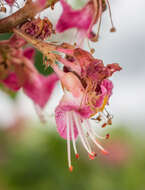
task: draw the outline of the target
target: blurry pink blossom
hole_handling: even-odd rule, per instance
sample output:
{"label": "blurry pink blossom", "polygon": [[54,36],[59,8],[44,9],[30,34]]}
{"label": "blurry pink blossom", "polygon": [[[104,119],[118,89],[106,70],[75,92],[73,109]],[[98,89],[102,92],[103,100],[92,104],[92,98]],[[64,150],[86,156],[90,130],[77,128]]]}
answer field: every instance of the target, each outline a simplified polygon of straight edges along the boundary
{"label": "blurry pink blossom", "polygon": [[106,147],[110,154],[106,158],[102,157],[102,161],[108,165],[116,167],[117,166],[121,166],[127,163],[131,155],[131,151],[130,146],[127,142],[123,142],[122,140],[114,140],[116,139],[113,140],[109,143],[106,145]]}
{"label": "blurry pink blossom", "polygon": [[[24,50],[20,49],[22,48],[17,49],[17,41],[13,37],[8,41],[6,41],[2,46],[1,44],[2,54],[1,52],[2,57],[5,56],[5,57],[6,58],[1,60],[2,70],[0,70],[3,74],[1,81],[4,84],[9,88],[15,91],[20,90],[18,89],[23,88],[24,91],[26,95],[27,95],[33,100],[35,104],[37,104],[42,108],[45,106],[48,100],[49,99],[55,85],[59,78],[55,75],[57,74],[52,74],[46,77],[40,74],[39,74],[34,65],[33,59],[34,55],[34,49],[32,48],[28,48]],[[8,47],[10,51],[8,53],[7,47]]]}

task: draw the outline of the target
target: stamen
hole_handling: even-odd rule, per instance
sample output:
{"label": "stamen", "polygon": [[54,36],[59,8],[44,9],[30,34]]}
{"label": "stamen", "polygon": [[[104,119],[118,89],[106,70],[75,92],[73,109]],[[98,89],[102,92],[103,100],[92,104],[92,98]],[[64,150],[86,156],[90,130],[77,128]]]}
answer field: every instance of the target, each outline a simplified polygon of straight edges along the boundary
{"label": "stamen", "polygon": [[70,119],[69,117],[70,121],[71,134],[73,146],[75,154],[77,159],[79,158],[79,155],[77,151],[75,140],[74,132],[73,125],[73,121],[72,114],[70,114]]}
{"label": "stamen", "polygon": [[106,114],[105,116],[104,112],[100,112],[101,118],[102,118],[102,122],[107,123],[108,120]]}
{"label": "stamen", "polygon": [[82,129],[80,125],[80,121],[76,114],[74,113],[76,112],[72,112],[76,125],[78,130],[81,141],[84,147],[89,154],[91,154],[92,151],[91,150],[88,142],[87,139],[86,139]]}
{"label": "stamen", "polygon": [[100,122],[102,119],[100,114],[96,119],[96,120]]}
{"label": "stamen", "polygon": [[107,155],[109,154],[109,152],[105,150],[101,150],[102,154]]}
{"label": "stamen", "polygon": [[102,16],[102,0],[99,0],[99,15],[100,13],[99,21],[98,30],[96,35],[98,40],[100,31],[101,26]]}
{"label": "stamen", "polygon": [[110,1],[106,0],[105,1],[108,6],[110,18],[111,23],[112,27],[110,30],[110,32],[115,32],[116,30],[113,23],[112,14],[109,2]]}
{"label": "stamen", "polygon": [[107,123],[108,125],[112,125],[112,120],[113,119],[109,118]]}
{"label": "stamen", "polygon": [[6,13],[6,10],[7,12],[5,5],[4,7],[4,3],[3,0],[0,0],[0,12]]}
{"label": "stamen", "polygon": [[79,154],[74,155],[76,156],[76,159],[79,159]]}
{"label": "stamen", "polygon": [[15,0],[16,7],[19,9],[20,7],[17,1],[18,0]]}
{"label": "stamen", "polygon": [[90,129],[92,128],[89,127],[89,123],[87,119],[86,121],[86,124],[88,131],[89,134],[91,139],[92,139],[92,140],[97,146],[101,151],[103,154],[107,154],[107,152],[99,143],[95,138],[93,133]]}
{"label": "stamen", "polygon": [[6,11],[6,7],[3,6],[0,8],[0,12],[6,13],[7,9]]}
{"label": "stamen", "polygon": [[87,37],[87,41],[89,49],[92,55],[93,54],[95,53],[95,49],[93,48],[91,48],[88,38]]}
{"label": "stamen", "polygon": [[107,123],[104,123],[102,126],[102,128],[105,128],[107,125]]}
{"label": "stamen", "polygon": [[70,141],[70,131],[69,118],[69,112],[66,112],[66,118],[67,132],[67,147],[68,159],[68,163],[69,169],[72,173],[73,168],[71,164],[71,154]]}
{"label": "stamen", "polygon": [[92,160],[94,160],[97,155],[95,152],[92,152],[92,154],[89,154],[89,158]]}
{"label": "stamen", "polygon": [[106,134],[106,139],[109,139],[110,138],[110,134],[108,134],[110,133]]}
{"label": "stamen", "polygon": [[73,167],[72,164],[69,168],[69,171],[72,172],[73,171]]}
{"label": "stamen", "polygon": [[106,135],[105,137],[99,136],[96,132],[91,126],[88,120],[86,126],[86,127],[89,131],[90,130],[91,133],[95,136],[100,139],[106,139]]}

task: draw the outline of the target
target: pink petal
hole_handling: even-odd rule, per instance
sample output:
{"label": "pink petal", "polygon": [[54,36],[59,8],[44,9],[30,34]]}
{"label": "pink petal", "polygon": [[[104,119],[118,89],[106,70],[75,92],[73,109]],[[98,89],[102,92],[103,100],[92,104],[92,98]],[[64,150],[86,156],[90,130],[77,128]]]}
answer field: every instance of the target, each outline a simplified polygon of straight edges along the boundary
{"label": "pink petal", "polygon": [[[80,117],[84,119],[85,118],[89,118],[92,112],[91,111],[88,106],[82,106],[81,110],[80,107],[80,105],[81,99],[77,98],[75,98],[70,94],[65,94],[61,100],[59,105],[57,107],[55,111],[55,116],[57,127],[58,132],[62,138],[66,139],[67,135],[66,117],[66,113],[72,111],[73,111],[80,115]],[[75,125],[74,121],[72,121],[73,123],[74,135],[76,139],[78,135],[78,131]],[[71,117],[70,119],[72,119]]]}
{"label": "pink petal", "polygon": [[113,83],[108,79],[106,79],[102,81],[101,85],[102,85],[106,88],[107,92],[107,95],[110,97],[112,95]]}
{"label": "pink petal", "polygon": [[14,4],[15,0],[5,0],[6,3],[11,6]]}
{"label": "pink petal", "polygon": [[[67,111],[71,111],[73,110],[71,106],[67,105],[69,106],[65,105],[67,106],[59,106],[61,105],[57,106],[56,110],[55,111],[55,116],[57,127],[58,132],[62,138],[66,139],[67,137],[67,132],[66,117],[66,113]],[[78,131],[73,121],[72,120],[73,124],[74,136],[76,139],[78,135]]]}
{"label": "pink petal", "polygon": [[12,36],[9,41],[9,44],[14,48],[19,48],[25,45],[26,44],[28,43],[24,40],[24,39],[19,36],[15,34],[13,35]]}
{"label": "pink petal", "polygon": [[104,99],[107,94],[107,90],[102,84],[101,86],[101,95],[99,95],[99,97],[97,101],[96,102],[96,107],[98,107],[98,108],[102,106]]}
{"label": "pink petal", "polygon": [[65,0],[60,0],[61,3],[63,8],[63,12],[57,23],[56,27],[56,31],[59,32],[63,32],[68,29],[73,28],[77,28],[79,30],[85,30],[87,32],[92,21],[93,17],[93,8],[91,3],[87,3],[86,6],[79,10],[74,10],[67,4]]}
{"label": "pink petal", "polygon": [[16,91],[20,89],[20,85],[19,84],[18,79],[15,73],[11,73],[11,75],[10,73],[6,79],[2,81],[3,83],[4,84],[9,88],[12,90]]}
{"label": "pink petal", "polygon": [[24,85],[23,84],[24,91],[32,100],[42,108],[46,105],[47,102],[50,97],[55,86],[57,81],[58,81],[58,77],[54,74],[52,74],[47,77],[41,76],[43,75],[37,74],[39,75],[30,76],[32,77],[27,80],[26,81]]}
{"label": "pink petal", "polygon": [[109,99],[112,94],[113,84],[110,80],[106,79],[104,79],[101,84],[101,94],[96,102],[96,107],[101,107],[104,101],[105,96],[108,96],[108,101]]}
{"label": "pink petal", "polygon": [[33,59],[35,52],[34,48],[27,48],[23,51],[23,55],[30,60],[34,60]]}

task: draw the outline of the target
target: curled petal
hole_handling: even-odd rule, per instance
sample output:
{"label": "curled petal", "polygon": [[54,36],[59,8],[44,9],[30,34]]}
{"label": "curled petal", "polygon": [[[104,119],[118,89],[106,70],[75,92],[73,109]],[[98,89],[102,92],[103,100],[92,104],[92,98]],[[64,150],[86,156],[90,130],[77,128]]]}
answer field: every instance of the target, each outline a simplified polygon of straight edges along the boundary
{"label": "curled petal", "polygon": [[[88,106],[83,105],[81,108],[80,105],[81,99],[79,98],[75,98],[69,93],[68,93],[64,95],[60,103],[57,107],[55,111],[55,120],[56,118],[57,129],[59,133],[62,138],[66,139],[67,135],[66,117],[66,113],[68,112],[75,111],[78,115],[79,113],[80,117],[84,119],[89,118],[92,113]],[[78,131],[75,125],[75,123],[76,122],[72,121],[73,125],[74,135],[76,139],[78,135]],[[73,119],[71,117],[70,120],[72,120]]]}
{"label": "curled petal", "polygon": [[1,82],[6,85],[6,86],[12,90],[16,91],[20,89],[22,87],[19,85],[19,81],[15,73],[10,73],[6,79]]}
{"label": "curled petal", "polygon": [[33,60],[34,55],[35,51],[34,48],[26,48],[23,53],[24,56],[30,60]]}
{"label": "curled petal", "polygon": [[59,32],[63,32],[68,29],[73,28],[77,28],[79,30],[85,30],[87,32],[92,21],[93,17],[93,10],[92,12],[93,7],[91,3],[87,3],[86,6],[79,10],[74,10],[67,4],[65,0],[61,0],[60,2],[61,2],[63,8],[63,12],[56,26],[56,31]]}
{"label": "curled petal", "polygon": [[104,86],[107,91],[107,94],[109,98],[112,94],[113,84],[109,79],[104,79],[101,84],[101,86]]}
{"label": "curled petal", "polygon": [[[55,111],[55,116],[57,127],[58,132],[62,138],[66,139],[67,137],[67,127],[68,127],[66,123],[66,115],[67,111],[71,111],[72,109],[72,107],[70,106],[58,106]],[[74,132],[74,136],[76,139],[78,135],[78,131],[74,123],[74,120],[73,123],[73,128]]]}
{"label": "curled petal", "polygon": [[55,86],[57,81],[58,81],[58,77],[54,74],[52,74],[47,77],[41,76],[43,75],[38,74],[38,75],[30,77],[28,80],[26,80],[23,86],[24,91],[26,94],[28,96],[37,104],[42,108],[45,106],[50,97]]}
{"label": "curled petal", "polygon": [[96,107],[101,108],[99,107],[104,108],[104,106],[108,103],[109,99],[112,94],[113,84],[110,80],[106,79],[104,80],[103,80],[100,87],[101,87],[101,94],[98,95],[98,98],[96,102]]}

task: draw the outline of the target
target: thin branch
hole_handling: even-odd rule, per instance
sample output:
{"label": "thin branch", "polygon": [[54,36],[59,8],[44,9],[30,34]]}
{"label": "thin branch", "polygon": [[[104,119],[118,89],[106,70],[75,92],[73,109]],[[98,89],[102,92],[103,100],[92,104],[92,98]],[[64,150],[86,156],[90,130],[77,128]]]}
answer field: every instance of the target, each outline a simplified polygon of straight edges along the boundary
{"label": "thin branch", "polygon": [[33,18],[36,14],[40,12],[44,9],[55,4],[58,0],[48,0],[46,6],[44,7],[38,6],[38,3],[36,2],[32,2],[32,0],[27,0],[27,1],[24,7],[18,10],[18,11],[11,15],[5,18],[0,20],[0,33],[11,32],[13,28],[14,28],[18,25],[25,22],[28,18]]}

